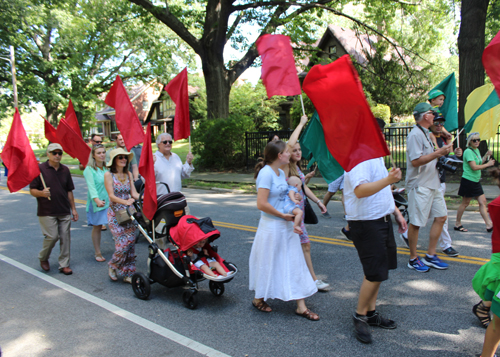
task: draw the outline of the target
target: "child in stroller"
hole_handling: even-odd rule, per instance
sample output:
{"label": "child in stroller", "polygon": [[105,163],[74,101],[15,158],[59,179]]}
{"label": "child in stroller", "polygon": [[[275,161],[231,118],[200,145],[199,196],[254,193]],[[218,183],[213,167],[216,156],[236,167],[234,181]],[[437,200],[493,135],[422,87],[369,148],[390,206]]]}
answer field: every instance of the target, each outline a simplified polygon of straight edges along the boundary
{"label": "child in stroller", "polygon": [[[214,277],[226,277],[234,272],[231,271],[227,272],[222,266],[215,258],[210,256],[208,249],[204,247],[207,243],[209,239],[204,239],[185,252],[192,260],[194,265],[204,273],[207,275]],[[217,276],[212,270],[215,270],[218,274]]]}

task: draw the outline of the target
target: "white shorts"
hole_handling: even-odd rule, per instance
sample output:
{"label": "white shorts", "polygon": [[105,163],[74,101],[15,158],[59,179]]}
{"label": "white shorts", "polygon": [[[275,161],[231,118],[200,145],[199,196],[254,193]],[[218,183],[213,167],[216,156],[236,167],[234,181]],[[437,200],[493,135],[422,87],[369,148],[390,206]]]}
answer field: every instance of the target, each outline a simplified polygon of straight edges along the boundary
{"label": "white shorts", "polygon": [[339,190],[343,190],[344,186],[344,175],[342,175],[334,181],[328,184],[328,192],[335,193]]}
{"label": "white shorts", "polygon": [[418,188],[411,189],[408,194],[408,210],[410,222],[412,225],[424,228],[429,217],[443,217],[447,216],[447,210],[443,194],[439,189],[430,189],[426,187],[416,187]]}
{"label": "white shorts", "polygon": [[[205,263],[204,261],[200,259],[200,260],[195,261],[194,264],[198,269],[201,269],[202,266],[206,264]],[[215,262],[217,261],[213,258],[206,258],[209,264],[213,262]]]}

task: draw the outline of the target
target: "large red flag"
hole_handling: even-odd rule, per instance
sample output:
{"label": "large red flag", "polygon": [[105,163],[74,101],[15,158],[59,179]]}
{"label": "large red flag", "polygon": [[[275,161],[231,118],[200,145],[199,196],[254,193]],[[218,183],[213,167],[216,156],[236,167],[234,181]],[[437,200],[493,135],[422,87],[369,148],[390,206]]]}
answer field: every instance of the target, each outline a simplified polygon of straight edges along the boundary
{"label": "large red flag", "polygon": [[291,96],[298,95],[302,93],[298,77],[291,45],[290,38],[284,35],[275,35],[265,34],[258,39],[256,43],[258,51],[262,59],[262,72],[261,77],[269,98],[275,95]]}
{"label": "large red flag", "polygon": [[500,97],[500,30],[483,52],[482,59],[483,65],[494,86],[497,93]]}
{"label": "large red flag", "polygon": [[349,55],[344,55],[333,63],[326,65],[316,65],[311,68],[303,83],[303,89],[314,104],[323,126],[325,141],[331,154],[346,171],[350,171],[354,167],[361,162],[374,158],[386,156],[390,154],[386,144],[382,137],[380,129],[368,105],[357,73],[351,62]]}
{"label": "large red flag", "polygon": [[11,128],[10,129],[7,140],[1,155],[2,160],[9,171],[8,175],[7,184],[10,192],[16,192],[28,185],[40,174],[39,166],[35,155],[31,147],[20,117],[18,109],[16,108]]}
{"label": "large red flag", "polygon": [[127,150],[130,151],[132,147],[141,143],[144,141],[144,135],[141,123],[131,102],[121,79],[118,74],[108,94],[105,99],[106,104],[115,109],[115,120],[118,128],[123,137]]}
{"label": "large red flag", "polygon": [[186,68],[181,72],[164,87],[173,101],[176,105],[174,123],[174,130],[173,137],[175,141],[190,137],[190,123],[189,104],[188,83],[187,68]]}
{"label": "large red flag", "polygon": [[52,143],[59,143],[59,139],[57,137],[57,132],[56,130],[48,120],[42,116],[42,117],[44,120],[44,128],[45,136],[48,141]]}
{"label": "large red flag", "polygon": [[71,99],[70,99],[67,110],[66,109],[65,118],[66,122],[79,136],[83,141],[83,138],[78,121]]}
{"label": "large red flag", "polygon": [[72,157],[77,158],[82,165],[86,167],[91,151],[91,149],[84,141],[70,126],[65,119],[61,119],[57,128],[57,136],[62,147],[64,151]]}
{"label": "large red flag", "polygon": [[143,211],[146,217],[150,220],[152,220],[156,211],[157,207],[156,178],[155,180],[154,163],[151,142],[151,123],[148,124],[139,165],[139,172],[145,180],[145,185],[143,203]]}

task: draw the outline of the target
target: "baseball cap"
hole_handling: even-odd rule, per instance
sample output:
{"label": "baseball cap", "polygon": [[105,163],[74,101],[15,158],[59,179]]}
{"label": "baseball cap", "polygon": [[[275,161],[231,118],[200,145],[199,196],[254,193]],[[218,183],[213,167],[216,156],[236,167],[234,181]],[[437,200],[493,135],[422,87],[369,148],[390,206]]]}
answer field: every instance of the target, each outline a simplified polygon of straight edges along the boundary
{"label": "baseball cap", "polygon": [[435,108],[434,108],[428,103],[418,103],[414,109],[413,113],[414,115],[419,114],[425,113],[429,111],[431,111],[436,112]]}
{"label": "baseball cap", "polygon": [[52,143],[50,144],[49,144],[47,148],[47,152],[51,152],[58,149],[62,151],[63,151],[63,149],[61,145],[57,143]]}
{"label": "baseball cap", "polygon": [[437,89],[432,89],[428,94],[428,100],[431,100],[441,95],[445,96],[443,92],[441,90]]}

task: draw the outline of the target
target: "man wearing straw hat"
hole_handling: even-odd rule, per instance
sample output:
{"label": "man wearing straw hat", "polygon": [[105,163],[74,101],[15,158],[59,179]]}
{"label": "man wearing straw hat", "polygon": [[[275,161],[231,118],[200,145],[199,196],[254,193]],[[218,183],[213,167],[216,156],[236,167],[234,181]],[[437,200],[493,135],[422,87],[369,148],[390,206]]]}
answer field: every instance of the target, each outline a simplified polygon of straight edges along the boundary
{"label": "man wearing straw hat", "polygon": [[[408,198],[409,204],[408,208],[410,223],[408,229],[408,237],[410,252],[410,259],[408,263],[408,268],[421,272],[428,272],[430,267],[441,270],[448,268],[448,264],[441,261],[436,254],[436,247],[444,224],[447,218],[447,211],[444,197],[440,191],[441,184],[436,166],[438,158],[450,153],[452,149],[452,144],[445,145],[436,150],[429,134],[429,127],[433,125],[435,109],[428,103],[419,103],[415,108],[413,113],[416,123],[408,135],[406,152],[407,160],[406,188],[408,192]],[[421,261],[417,254],[417,248],[419,229],[425,226],[429,215],[435,217],[430,231],[428,251]]]}
{"label": "man wearing straw hat", "polygon": [[71,220],[78,221],[78,214],[76,210],[73,193],[74,186],[70,172],[68,168],[60,163],[62,158],[63,150],[60,144],[52,143],[47,147],[48,160],[39,165],[41,174],[30,183],[30,191],[31,195],[37,198],[38,208],[37,213],[44,238],[42,249],[39,254],[39,258],[41,267],[45,272],[50,270],[49,258],[52,250],[59,239],[60,241],[59,270],[66,275],[71,275],[72,271],[70,267],[70,234]]}

